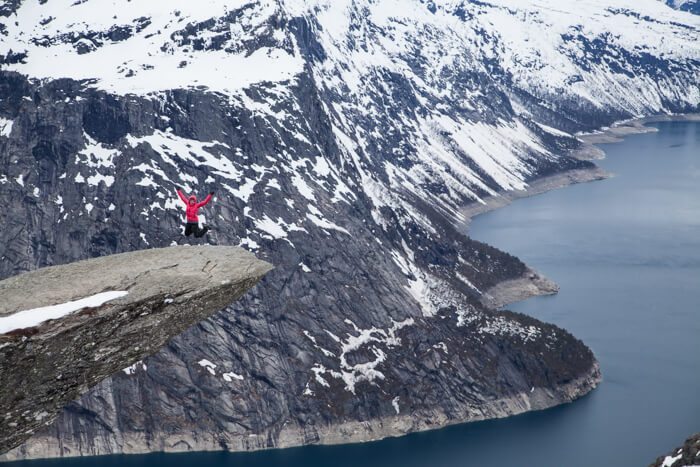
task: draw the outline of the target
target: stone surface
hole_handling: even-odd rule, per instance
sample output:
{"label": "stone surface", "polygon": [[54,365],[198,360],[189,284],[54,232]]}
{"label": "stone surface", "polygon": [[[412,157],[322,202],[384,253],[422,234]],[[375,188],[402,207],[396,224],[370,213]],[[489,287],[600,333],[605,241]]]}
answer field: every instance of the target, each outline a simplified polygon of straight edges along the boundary
{"label": "stone surface", "polygon": [[250,253],[236,247],[180,246],[112,255],[65,265],[45,268],[0,281],[0,318],[24,310],[65,303],[107,291],[127,291],[128,295],[95,308],[85,308],[56,320],[46,321],[35,327],[20,329],[0,335],[0,454],[20,444],[39,428],[51,424],[64,406],[107,377],[158,351],[166,342],[196,323],[207,318],[239,298],[259,281],[272,267]]}
{"label": "stone surface", "polygon": [[535,271],[529,269],[520,277],[501,282],[490,288],[485,291],[481,298],[481,302],[486,306],[493,308],[499,308],[503,306],[535,296],[556,294],[559,290],[558,285]]}

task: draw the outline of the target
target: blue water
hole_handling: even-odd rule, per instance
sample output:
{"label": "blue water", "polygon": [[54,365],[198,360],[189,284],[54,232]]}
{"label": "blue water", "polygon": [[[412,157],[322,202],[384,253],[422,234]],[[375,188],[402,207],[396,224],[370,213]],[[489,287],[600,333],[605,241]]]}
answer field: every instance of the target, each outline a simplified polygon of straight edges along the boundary
{"label": "blue water", "polygon": [[251,453],[205,453],[110,457],[29,462],[30,467],[144,466],[161,467],[198,466],[393,467],[535,466],[540,467],[645,466],[683,441],[689,434],[700,431],[700,123],[673,122],[657,124],[659,133],[631,136],[622,143],[603,146],[608,155],[599,165],[617,175],[608,180],[569,187],[519,201],[473,220],[470,235],[514,254],[561,285],[558,296],[530,299],[508,307],[566,328],[589,345],[601,363],[605,381],[589,396],[566,406],[501,420],[467,424],[367,444],[338,446],[316,446]]}

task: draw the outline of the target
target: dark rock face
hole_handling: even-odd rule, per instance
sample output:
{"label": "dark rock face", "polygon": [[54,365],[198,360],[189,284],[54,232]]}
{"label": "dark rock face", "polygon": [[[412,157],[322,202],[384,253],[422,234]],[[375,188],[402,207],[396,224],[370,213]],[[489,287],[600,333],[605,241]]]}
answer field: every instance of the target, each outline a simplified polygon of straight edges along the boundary
{"label": "dark rock face", "polygon": [[700,464],[700,432],[688,438],[682,446],[675,449],[665,456],[661,456],[648,467],[674,467],[695,466]]}
{"label": "dark rock face", "polygon": [[679,10],[688,12],[693,14],[700,15],[700,1],[696,0],[666,0],[666,3],[670,6]]}
{"label": "dark rock face", "polygon": [[[549,174],[592,171],[594,165],[565,155],[581,144],[569,134],[643,113],[694,110],[698,102],[674,89],[692,90],[699,62],[668,55],[659,72],[651,61],[634,63],[639,86],[657,82],[646,100],[633,93],[596,95],[588,101],[575,94],[519,80],[516,63],[503,62],[504,38],[475,23],[490,7],[472,1],[451,12],[438,5],[419,21],[383,22],[372,17],[373,2],[359,2],[344,14],[351,18],[347,30],[336,32],[321,6],[301,14],[283,3],[255,2],[242,10],[213,12],[207,19],[172,12],[174,26],[159,36],[143,14],[142,32],[117,33],[116,24],[99,26],[80,58],[154,34],[163,45],[155,50],[176,58],[177,76],[189,76],[203,54],[227,53],[235,60],[271,53],[299,61],[292,77],[278,79],[274,71],[235,90],[207,80],[211,68],[195,69],[197,79],[175,89],[123,92],[109,86],[137,82],[154,67],[116,64],[115,77],[35,80],[24,75],[21,62],[0,73],[0,117],[13,124],[0,123],[0,199],[6,207],[0,231],[0,278],[52,264],[181,242],[182,214],[173,190],[178,184],[199,195],[215,189],[215,201],[203,210],[213,230],[201,243],[244,246],[277,266],[257,288],[223,312],[185,332],[133,371],[118,373],[66,407],[60,418],[7,458],[197,449],[249,449],[370,439],[459,422],[513,414],[567,402],[591,390],[601,377],[590,349],[565,331],[518,314],[494,311],[481,304],[484,293],[503,282],[522,278],[529,270],[517,258],[462,235],[463,206],[518,188]],[[575,81],[599,92],[586,70],[598,70],[621,90],[629,76],[593,66],[604,51],[621,45],[576,35],[571,45],[585,50]],[[33,34],[72,42],[74,36],[42,30]],[[445,29],[428,21],[462,21]],[[27,64],[40,52],[27,45]],[[405,50],[393,51],[396,43],[409,43]]]}
{"label": "dark rock face", "polygon": [[3,420],[0,429],[0,453],[19,445],[38,429],[50,425],[65,406],[97,383],[159,350],[167,341],[235,301],[258,282],[271,267],[244,250],[233,247],[188,247],[183,246],[126,253],[37,270],[0,281],[0,319],[7,319],[21,311],[68,303],[108,291],[129,294],[96,307],[88,307],[62,317],[35,325],[18,327],[0,333],[0,411]]}

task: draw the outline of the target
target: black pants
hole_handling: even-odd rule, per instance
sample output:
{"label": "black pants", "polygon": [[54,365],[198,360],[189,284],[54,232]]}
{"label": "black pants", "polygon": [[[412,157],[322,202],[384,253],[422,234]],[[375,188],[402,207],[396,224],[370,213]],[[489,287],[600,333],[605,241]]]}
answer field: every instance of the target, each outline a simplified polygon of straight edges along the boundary
{"label": "black pants", "polygon": [[188,222],[185,226],[185,236],[190,236],[192,233],[197,238],[201,237],[206,234],[209,229],[207,225],[203,228],[200,228],[198,223],[192,223]]}

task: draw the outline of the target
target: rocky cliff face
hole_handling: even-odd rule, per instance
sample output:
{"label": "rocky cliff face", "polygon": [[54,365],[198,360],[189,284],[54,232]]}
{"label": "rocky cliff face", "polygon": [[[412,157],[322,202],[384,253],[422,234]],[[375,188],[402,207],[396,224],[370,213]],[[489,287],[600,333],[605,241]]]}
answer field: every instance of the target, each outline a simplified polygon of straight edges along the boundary
{"label": "rocky cliff face", "polygon": [[666,4],[674,8],[694,14],[700,15],[700,1],[696,0],[666,0]]}
{"label": "rocky cliff face", "polygon": [[661,3],[589,2],[551,10],[527,1],[511,6],[499,2],[347,1],[171,2],[159,4],[56,1],[5,4],[0,82],[0,196],[6,209],[0,234],[0,275],[7,276],[41,266],[181,241],[181,211],[172,189],[178,184],[203,194],[214,188],[218,194],[205,213],[214,230],[206,242],[244,246],[277,266],[260,287],[224,312],[186,332],[136,370],[116,375],[68,407],[57,421],[9,457],[97,454],[154,450],[245,449],[367,439],[468,420],[507,415],[568,401],[590,390],[600,378],[590,349],[565,331],[521,315],[494,311],[481,305],[485,290],[528,274],[526,266],[512,256],[462,235],[463,207],[527,185],[551,173],[592,171],[594,165],[565,155],[581,144],[570,132],[592,129],[619,119],[651,113],[695,111],[700,103],[698,25],[692,15],[672,10]]}
{"label": "rocky cliff face", "polygon": [[649,465],[651,467],[683,467],[688,466],[690,467],[700,465],[700,432],[688,438],[682,446],[674,450],[667,455],[659,457],[656,461]]}
{"label": "rocky cliff face", "polygon": [[[0,324],[4,325],[0,332],[0,411],[2,418],[0,429],[0,452],[6,452],[28,438],[39,428],[51,425],[64,406],[105,378],[123,369],[129,373],[145,367],[140,360],[156,352],[168,341],[196,323],[207,318],[236,300],[257,283],[270,268],[269,264],[256,260],[252,254],[235,247],[191,247],[181,246],[113,255],[29,272],[0,282]],[[45,318],[50,311],[46,307],[60,307],[101,294],[112,290],[115,298],[86,307],[74,306],[75,311],[66,310],[55,315],[55,319],[37,322],[31,318],[31,310]]]}

